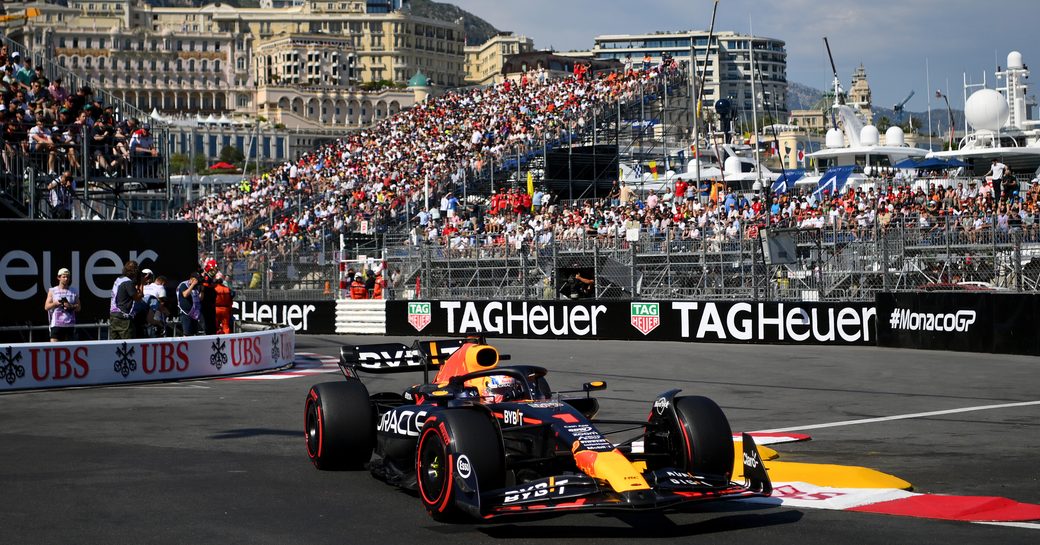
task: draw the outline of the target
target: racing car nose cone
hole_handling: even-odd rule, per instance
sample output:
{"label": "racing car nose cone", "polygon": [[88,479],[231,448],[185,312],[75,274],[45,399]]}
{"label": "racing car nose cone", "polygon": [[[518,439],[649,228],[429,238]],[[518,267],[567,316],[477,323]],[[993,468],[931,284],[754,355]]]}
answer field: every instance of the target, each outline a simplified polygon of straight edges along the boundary
{"label": "racing car nose cone", "polygon": [[643,506],[655,504],[656,500],[655,494],[650,490],[636,490],[632,491],[622,492],[621,495],[625,502],[632,506]]}

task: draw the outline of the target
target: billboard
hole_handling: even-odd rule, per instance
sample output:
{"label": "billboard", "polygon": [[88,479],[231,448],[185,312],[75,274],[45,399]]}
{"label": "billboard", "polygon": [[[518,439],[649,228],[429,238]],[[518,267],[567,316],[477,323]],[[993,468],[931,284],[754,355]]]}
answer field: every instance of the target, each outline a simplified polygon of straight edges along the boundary
{"label": "billboard", "polygon": [[71,286],[78,290],[83,307],[76,318],[80,324],[108,320],[112,283],[119,276],[126,261],[137,260],[143,268],[150,268],[158,275],[165,275],[174,287],[198,267],[197,225],[191,222],[159,221],[133,221],[0,220],[0,227],[6,235],[0,238],[0,304],[4,310],[0,315],[0,326],[47,325],[47,314],[43,309],[48,290],[57,283],[57,271],[64,267],[71,270]]}
{"label": "billboard", "polygon": [[459,335],[481,333],[496,337],[637,340],[782,344],[800,344],[874,345],[875,313],[874,303],[821,303],[710,301],[387,301],[387,335]]}

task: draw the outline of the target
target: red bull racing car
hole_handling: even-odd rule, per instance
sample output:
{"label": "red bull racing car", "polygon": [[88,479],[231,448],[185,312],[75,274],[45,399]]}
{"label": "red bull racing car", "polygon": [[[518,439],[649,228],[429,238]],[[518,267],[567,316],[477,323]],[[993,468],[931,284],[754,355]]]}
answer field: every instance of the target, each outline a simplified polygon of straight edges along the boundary
{"label": "red bull racing car", "polygon": [[[393,343],[342,347],[340,365],[346,380],[317,384],[310,389],[305,404],[305,433],[308,456],[317,469],[359,469],[367,466],[374,476],[393,485],[415,491],[432,518],[441,521],[488,519],[506,515],[569,511],[680,509],[696,502],[770,495],[772,487],[752,437],[743,435],[743,482],[733,482],[734,444],[729,423],[718,405],[704,396],[679,396],[680,389],[664,392],[650,404],[646,421],[596,420],[599,403],[590,393],[606,388],[602,381],[587,382],[580,391],[553,392],[546,379],[546,369],[532,365],[498,365],[509,357],[479,338],[415,342],[414,346]],[[370,393],[360,378],[359,373],[422,372],[425,381],[402,392]]]}

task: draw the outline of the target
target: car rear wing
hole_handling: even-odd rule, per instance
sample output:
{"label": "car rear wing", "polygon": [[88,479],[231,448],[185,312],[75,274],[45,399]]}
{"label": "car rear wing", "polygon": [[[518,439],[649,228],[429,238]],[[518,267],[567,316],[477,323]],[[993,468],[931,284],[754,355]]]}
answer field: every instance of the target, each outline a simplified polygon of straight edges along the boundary
{"label": "car rear wing", "polygon": [[[400,343],[387,343],[363,345],[349,345],[341,347],[339,366],[347,377],[356,377],[358,372],[379,374],[423,371],[425,381],[429,382],[426,375],[432,369],[439,368],[451,354],[467,343],[486,344],[484,337],[468,337],[464,338],[435,340],[417,340],[410,346]],[[500,355],[500,359],[509,359],[508,355]]]}

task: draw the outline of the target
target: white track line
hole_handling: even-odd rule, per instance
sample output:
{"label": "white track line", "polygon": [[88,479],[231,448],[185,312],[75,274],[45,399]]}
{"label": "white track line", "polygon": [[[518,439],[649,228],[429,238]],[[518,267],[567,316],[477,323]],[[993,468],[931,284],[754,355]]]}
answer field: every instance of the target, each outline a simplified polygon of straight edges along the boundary
{"label": "white track line", "polygon": [[1021,528],[1028,529],[1040,530],[1040,523],[1022,522],[975,522],[976,524],[980,524],[1000,526]]}
{"label": "white track line", "polygon": [[997,409],[1040,405],[1040,400],[1024,402],[970,407],[955,409],[898,415],[883,417],[844,421],[764,430],[758,430],[758,433],[776,433],[802,431],[816,429],[865,424],[898,420],[920,418],[944,415],[968,412]]}

